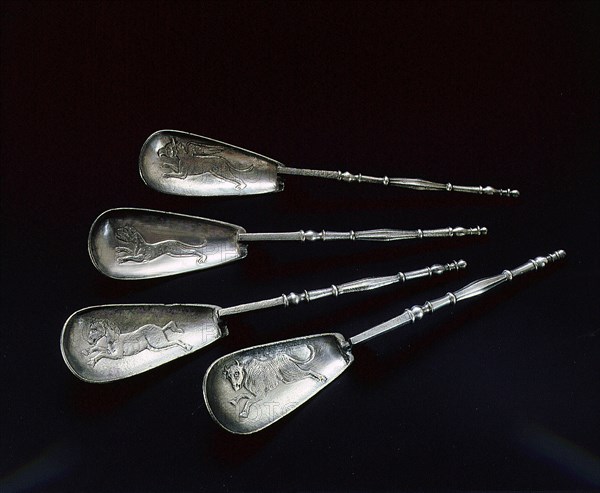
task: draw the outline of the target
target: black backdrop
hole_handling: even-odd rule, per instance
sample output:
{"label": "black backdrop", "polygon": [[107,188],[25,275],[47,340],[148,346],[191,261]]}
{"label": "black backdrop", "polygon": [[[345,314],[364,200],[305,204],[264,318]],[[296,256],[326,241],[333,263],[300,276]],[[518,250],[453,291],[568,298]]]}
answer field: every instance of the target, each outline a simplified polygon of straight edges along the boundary
{"label": "black backdrop", "polygon": [[[0,350],[3,380],[1,457],[2,491],[147,491],[503,489],[582,489],[600,486],[598,277],[598,3],[386,2],[6,2],[2,4],[2,325]],[[477,278],[492,275],[559,248],[567,250],[567,259],[477,299],[442,311],[411,327],[355,348],[355,364],[310,403],[268,429],[251,436],[231,436],[210,420],[202,400],[202,377],[209,364],[222,354],[255,344],[333,330],[349,336]],[[290,308],[229,317],[230,336],[202,351],[118,384],[92,385],[77,380],[63,363],[58,344],[62,324],[73,311],[92,304],[202,302],[226,306],[375,275],[385,275],[462,257],[470,266],[461,274]],[[238,224],[253,232],[316,229],[426,228],[481,225],[490,228],[488,237],[396,243],[251,244],[247,259],[219,268],[163,280],[121,282],[102,277],[90,263],[86,249],[88,226],[101,211],[126,205],[205,216]],[[242,198],[186,198],[163,195],[145,187],[137,174],[137,154],[147,135],[161,128],[187,130],[251,149],[290,165],[521,189],[518,199],[413,191],[288,176],[284,193]]]}

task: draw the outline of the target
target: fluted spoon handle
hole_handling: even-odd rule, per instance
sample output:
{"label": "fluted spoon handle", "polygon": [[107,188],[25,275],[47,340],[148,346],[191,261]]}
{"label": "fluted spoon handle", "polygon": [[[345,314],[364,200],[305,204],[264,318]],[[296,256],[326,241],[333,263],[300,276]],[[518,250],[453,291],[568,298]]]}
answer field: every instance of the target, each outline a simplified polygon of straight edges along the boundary
{"label": "fluted spoon handle", "polygon": [[293,292],[273,298],[220,309],[218,311],[218,316],[224,316],[278,306],[298,305],[302,302],[308,302],[330,296],[337,296],[349,293],[360,292],[375,289],[396,283],[436,275],[440,275],[447,272],[466,268],[467,263],[463,260],[459,260],[444,265],[438,264],[404,273],[400,272],[393,276],[371,277],[332,286],[327,288],[305,291],[299,294]]}
{"label": "fluted spoon handle", "polygon": [[503,283],[511,280],[515,277],[537,269],[541,269],[549,263],[563,258],[567,255],[564,250],[559,250],[547,256],[541,256],[530,260],[524,264],[511,270],[504,270],[501,274],[476,281],[454,292],[447,293],[445,296],[405,310],[403,314],[396,317],[352,337],[349,340],[352,345],[360,343],[394,329],[422,319],[425,314],[431,313],[443,307],[455,304],[460,301],[480,295]]}
{"label": "fluted spoon handle", "polygon": [[471,228],[457,227],[451,227],[435,229],[400,230],[392,229],[380,229],[361,231],[338,232],[326,231],[317,232],[310,230],[306,231],[302,230],[294,232],[266,233],[238,233],[238,239],[243,242],[254,241],[313,241],[352,240],[377,241],[391,241],[411,239],[436,238],[459,236],[478,236],[487,234],[487,227],[476,226]]}
{"label": "fluted spoon handle", "polygon": [[319,177],[321,178],[334,179],[347,182],[370,183],[389,185],[404,188],[425,191],[452,191],[485,195],[494,195],[514,197],[519,197],[519,191],[510,189],[499,189],[489,186],[472,186],[454,185],[450,183],[439,183],[423,179],[409,178],[403,178],[375,177],[364,175],[360,173],[354,174],[348,172],[306,169],[292,168],[280,165],[276,171],[280,174]]}

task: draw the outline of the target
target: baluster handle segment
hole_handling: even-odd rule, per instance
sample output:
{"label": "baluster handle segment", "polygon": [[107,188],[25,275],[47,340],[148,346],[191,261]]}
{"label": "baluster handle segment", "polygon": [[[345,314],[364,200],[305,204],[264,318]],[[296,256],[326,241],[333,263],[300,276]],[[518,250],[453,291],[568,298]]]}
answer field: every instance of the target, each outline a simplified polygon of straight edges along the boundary
{"label": "baluster handle segment", "polygon": [[413,239],[451,237],[456,236],[486,235],[488,231],[486,227],[477,226],[472,228],[456,227],[451,227],[436,229],[399,230],[393,229],[378,229],[372,230],[343,232],[323,231],[318,232],[310,230],[306,231],[302,230],[294,232],[268,233],[239,233],[238,238],[241,242],[256,241],[320,241],[347,240],[380,241],[391,241]]}
{"label": "baluster handle segment", "polygon": [[480,295],[505,282],[511,280],[515,277],[537,269],[541,269],[549,263],[563,258],[567,255],[564,250],[559,250],[549,255],[538,257],[512,270],[504,270],[501,274],[476,281],[452,293],[448,293],[444,296],[434,300],[425,302],[422,306],[415,306],[406,310],[400,315],[350,338],[350,343],[354,345],[365,341],[394,329],[422,319],[425,314],[431,313],[443,307],[455,304],[460,301]]}
{"label": "baluster handle segment", "polygon": [[402,178],[376,177],[360,174],[353,174],[348,172],[306,169],[292,168],[280,165],[277,170],[279,174],[319,177],[324,178],[348,182],[367,183],[373,183],[393,186],[410,189],[425,191],[452,191],[485,195],[494,195],[514,197],[519,197],[519,191],[510,189],[499,189],[489,186],[467,186],[439,183],[421,179],[409,178]]}
{"label": "baluster handle segment", "polygon": [[306,290],[299,294],[292,292],[275,298],[219,309],[218,316],[224,316],[278,306],[298,305],[302,302],[307,302],[331,296],[339,296],[348,293],[361,292],[376,289],[396,283],[436,275],[440,275],[446,272],[467,268],[464,259],[446,264],[437,264],[421,269],[389,276],[366,278],[337,285],[332,285],[326,288],[308,291]]}

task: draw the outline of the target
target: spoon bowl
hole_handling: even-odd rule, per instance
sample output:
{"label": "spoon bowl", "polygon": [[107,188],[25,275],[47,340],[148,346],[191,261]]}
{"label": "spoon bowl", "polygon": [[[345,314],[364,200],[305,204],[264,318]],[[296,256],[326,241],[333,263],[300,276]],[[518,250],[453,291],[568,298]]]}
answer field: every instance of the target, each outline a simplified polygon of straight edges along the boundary
{"label": "spoon bowl", "polygon": [[97,218],[91,227],[88,240],[88,250],[94,266],[102,273],[114,279],[141,279],[161,277],[204,269],[236,260],[245,257],[247,253],[246,246],[238,242],[238,234],[246,231],[239,226],[210,219],[143,209],[121,208],[106,211]]}
{"label": "spoon bowl", "polygon": [[340,334],[330,333],[297,338],[253,347],[234,352],[215,361],[206,372],[203,384],[205,403],[212,418],[228,431],[238,434],[248,434],[256,432],[274,423],[314,396],[347,369],[354,359],[347,342]]}
{"label": "spoon bowl", "polygon": [[218,307],[211,305],[105,305],[85,308],[72,314],[66,322],[61,335],[61,349],[64,361],[72,372],[79,378],[90,383],[104,383],[122,379],[151,369],[202,348],[228,334],[226,325],[218,316]]}
{"label": "spoon bowl", "polygon": [[233,196],[259,194],[279,191],[283,189],[283,182],[277,175],[279,163],[269,158],[244,149],[215,140],[181,131],[169,130],[161,130],[151,135],[142,146],[139,161],[139,168],[142,179],[148,186],[163,193],[186,196]]}

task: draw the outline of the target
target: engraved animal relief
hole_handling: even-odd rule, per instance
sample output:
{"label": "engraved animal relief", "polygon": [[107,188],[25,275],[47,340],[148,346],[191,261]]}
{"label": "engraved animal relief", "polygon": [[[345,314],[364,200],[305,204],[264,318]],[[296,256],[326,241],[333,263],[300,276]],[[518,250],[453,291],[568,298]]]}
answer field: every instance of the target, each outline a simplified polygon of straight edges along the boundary
{"label": "engraved animal relief", "polygon": [[189,176],[195,176],[209,174],[217,178],[234,184],[237,190],[242,190],[247,186],[244,180],[240,177],[240,173],[251,171],[254,167],[253,162],[246,166],[237,166],[223,154],[228,148],[216,144],[212,145],[184,141],[171,136],[171,141],[156,151],[159,157],[164,158],[162,162],[163,167],[168,170],[162,177],[168,178],[185,179]]}
{"label": "engraved animal relief", "polygon": [[298,358],[280,350],[269,356],[259,358],[249,357],[241,362],[236,359],[230,366],[224,368],[223,372],[224,376],[230,383],[235,392],[242,390],[244,392],[229,402],[235,406],[241,401],[246,400],[239,414],[239,418],[247,418],[251,407],[262,400],[273,390],[281,384],[290,384],[308,378],[324,383],[328,378],[310,369],[309,365],[315,357],[315,349],[310,345],[306,345],[310,354],[304,359]]}
{"label": "engraved animal relief", "polygon": [[207,257],[201,251],[207,242],[204,238],[199,245],[191,245],[175,240],[166,240],[155,243],[148,243],[137,229],[129,224],[116,229],[114,237],[124,245],[115,248],[116,258],[117,263],[121,264],[127,262],[145,263],[154,260],[159,257],[165,255],[175,257],[198,256],[197,263],[204,263]]}
{"label": "engraved animal relief", "polygon": [[98,319],[91,322],[83,334],[84,338],[91,347],[81,351],[87,358],[87,364],[93,368],[101,359],[119,360],[125,357],[137,354],[147,349],[153,351],[160,351],[175,347],[179,347],[187,352],[193,348],[177,338],[170,339],[166,336],[168,331],[173,334],[184,334],[183,330],[177,327],[173,320],[162,327],[152,324],[146,324],[129,333],[122,334],[120,328],[113,322],[107,319]]}

